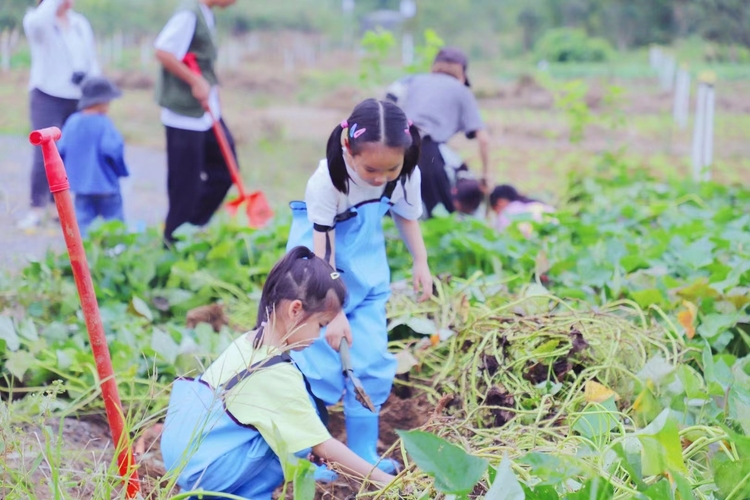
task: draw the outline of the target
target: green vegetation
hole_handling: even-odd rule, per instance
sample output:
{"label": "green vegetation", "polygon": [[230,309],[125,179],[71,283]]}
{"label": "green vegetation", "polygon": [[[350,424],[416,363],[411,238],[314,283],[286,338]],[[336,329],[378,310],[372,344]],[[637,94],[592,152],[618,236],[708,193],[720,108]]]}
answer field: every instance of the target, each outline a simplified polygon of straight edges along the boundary
{"label": "green vegetation", "polygon": [[[457,444],[471,455],[464,470],[459,459],[435,460],[431,449],[446,446],[422,434],[403,434],[405,448],[421,469],[406,468],[400,488],[412,498],[433,498],[439,494],[489,494],[498,474],[533,498],[594,498],[690,498],[743,498],[746,476],[749,388],[750,220],[750,191],[711,183],[699,185],[677,180],[659,181],[613,155],[603,155],[599,169],[572,175],[557,212],[542,223],[521,220],[501,235],[478,220],[434,219],[423,224],[432,269],[441,279],[435,299],[425,304],[414,304],[410,295],[398,291],[389,307],[394,350],[407,362],[401,372],[411,372],[409,385],[425,392],[438,409],[424,429]],[[233,335],[224,325],[217,335],[209,325],[184,326],[185,312],[194,307],[222,300],[235,327],[251,325],[262,280],[284,249],[288,226],[282,221],[261,232],[246,229],[242,221],[216,224],[203,233],[185,231],[175,251],[163,250],[156,230],[131,235],[116,223],[94,231],[86,247],[121,392],[135,430],[161,415],[171,378],[199,367],[225,347]],[[30,264],[19,276],[5,278],[0,289],[0,350],[5,395],[36,394],[52,383],[56,414],[100,411],[101,404],[92,388],[97,381],[67,257],[50,254],[42,261]],[[409,277],[409,257],[389,222],[389,256],[395,280]],[[298,462],[292,467],[302,490],[307,469]],[[522,236],[521,223],[533,226],[531,238]]]}

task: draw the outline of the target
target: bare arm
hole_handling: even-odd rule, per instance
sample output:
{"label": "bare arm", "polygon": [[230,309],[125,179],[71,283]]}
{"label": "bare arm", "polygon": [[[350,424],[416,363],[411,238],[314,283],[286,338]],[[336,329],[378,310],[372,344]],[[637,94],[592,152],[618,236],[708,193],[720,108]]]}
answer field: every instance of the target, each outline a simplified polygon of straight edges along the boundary
{"label": "bare arm", "polygon": [[393,481],[395,478],[370,464],[361,458],[339,441],[332,438],[312,448],[313,453],[329,462],[339,464],[346,472],[351,473],[363,479],[368,477],[382,487]]}
{"label": "bare arm", "polygon": [[482,129],[476,132],[476,138],[478,142],[479,151],[481,159],[482,165],[482,178],[486,181],[488,180],[489,172],[489,158],[490,140],[489,135],[486,130]]}
{"label": "bare arm", "polygon": [[402,238],[413,258],[413,268],[414,288],[417,292],[421,284],[422,290],[422,294],[419,299],[421,301],[427,300],[432,294],[432,279],[427,260],[427,253],[426,248],[419,224],[418,220],[409,220],[395,213],[391,214]]}
{"label": "bare arm", "polygon": [[172,53],[157,48],[156,53],[157,60],[163,65],[165,69],[190,85],[194,97],[200,102],[204,109],[208,109],[208,99],[210,91],[210,85],[206,79],[202,76],[194,73]]}

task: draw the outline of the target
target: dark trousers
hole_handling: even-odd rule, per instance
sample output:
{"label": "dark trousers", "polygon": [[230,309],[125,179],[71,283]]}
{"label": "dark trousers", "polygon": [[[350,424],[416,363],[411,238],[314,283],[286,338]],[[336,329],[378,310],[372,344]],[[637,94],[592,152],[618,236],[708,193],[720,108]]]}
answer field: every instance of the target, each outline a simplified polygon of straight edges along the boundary
{"label": "dark trousers", "polygon": [[[44,93],[37,89],[32,89],[30,93],[30,118],[32,130],[36,130],[49,127],[56,127],[61,128],[70,115],[77,111],[78,100],[54,97]],[[44,166],[41,147],[34,147],[31,174],[31,207],[45,207],[52,199]]]}
{"label": "dark trousers", "polygon": [[439,150],[439,143],[433,141],[428,135],[422,140],[418,164],[421,172],[421,188],[422,200],[425,206],[427,217],[431,217],[433,209],[439,204],[442,204],[449,213],[455,212],[450,180],[445,169],[445,162]]}
{"label": "dark trousers", "polygon": [[[166,241],[174,241],[173,232],[185,222],[199,226],[207,224],[223,200],[232,184],[231,177],[221,152],[218,142],[212,129],[202,132],[166,127],[168,175],[167,184],[169,207],[164,232]],[[221,124],[236,159],[234,139],[222,119]]]}

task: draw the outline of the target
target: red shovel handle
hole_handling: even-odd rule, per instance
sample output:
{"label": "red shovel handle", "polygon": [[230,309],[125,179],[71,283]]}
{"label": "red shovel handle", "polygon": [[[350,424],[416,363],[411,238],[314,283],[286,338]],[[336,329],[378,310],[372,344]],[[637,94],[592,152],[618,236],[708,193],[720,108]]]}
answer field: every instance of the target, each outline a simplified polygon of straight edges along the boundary
{"label": "red shovel handle", "polygon": [[[245,198],[246,194],[236,161],[221,124],[214,116],[209,106],[206,110],[211,116],[213,123],[213,130],[230,173],[233,182],[237,187],[241,199]],[[194,74],[201,75],[201,71],[194,53],[188,52],[183,59],[183,62]]]}
{"label": "red shovel handle", "polygon": [[127,497],[133,499],[139,494],[140,486],[137,472],[134,462],[129,437],[125,430],[124,416],[101,318],[88,264],[82,243],[73,205],[69,191],[69,186],[64,166],[55,143],[61,136],[61,131],[56,126],[32,132],[29,137],[31,144],[42,147],[45,168],[51,191],[54,197],[78,292],[101,386],[106,413],[118,455],[118,463],[120,474],[127,483]]}

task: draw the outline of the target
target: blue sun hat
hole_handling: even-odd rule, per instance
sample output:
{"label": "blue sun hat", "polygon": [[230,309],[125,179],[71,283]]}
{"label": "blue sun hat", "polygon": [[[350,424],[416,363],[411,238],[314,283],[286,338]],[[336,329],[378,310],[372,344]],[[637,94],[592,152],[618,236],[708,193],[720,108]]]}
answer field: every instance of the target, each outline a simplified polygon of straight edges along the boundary
{"label": "blue sun hat", "polygon": [[111,101],[122,96],[122,92],[115,84],[105,77],[97,76],[87,77],[83,82],[81,87],[82,95],[78,105],[78,109],[82,110],[95,105]]}

